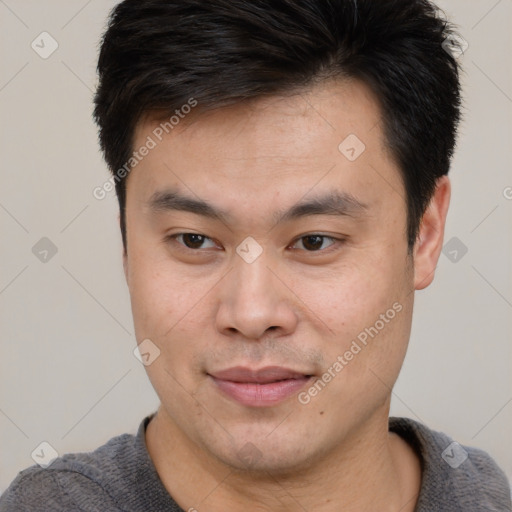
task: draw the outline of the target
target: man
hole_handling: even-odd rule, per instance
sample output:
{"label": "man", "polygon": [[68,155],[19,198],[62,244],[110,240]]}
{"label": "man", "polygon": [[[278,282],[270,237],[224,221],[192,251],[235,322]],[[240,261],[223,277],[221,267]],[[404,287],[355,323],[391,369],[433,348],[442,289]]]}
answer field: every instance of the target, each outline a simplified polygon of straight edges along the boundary
{"label": "man", "polygon": [[445,44],[456,36],[428,0],[327,0],[320,2],[304,0],[125,0],[114,9],[102,45],[98,66],[100,81],[95,100],[95,117],[100,129],[100,140],[119,198],[124,270],[129,288],[139,350],[162,406],[143,421],[136,436],[122,435],[90,454],[66,454],[47,467],[23,470],[1,499],[0,510],[217,511],[495,511],[512,510],[506,477],[487,454],[475,448],[464,447],[410,419],[389,418],[390,394],[402,365],[410,335],[414,292],[431,284],[441,249],[450,195],[449,169],[460,113],[459,67]]}

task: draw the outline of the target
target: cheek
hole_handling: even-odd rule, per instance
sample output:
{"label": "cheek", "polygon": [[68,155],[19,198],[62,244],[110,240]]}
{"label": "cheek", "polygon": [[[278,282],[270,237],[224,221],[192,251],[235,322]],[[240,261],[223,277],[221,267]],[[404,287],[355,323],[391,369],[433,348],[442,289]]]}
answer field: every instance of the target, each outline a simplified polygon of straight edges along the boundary
{"label": "cheek", "polygon": [[380,314],[384,314],[397,301],[403,300],[404,292],[407,288],[407,279],[404,273],[404,269],[394,265],[391,257],[372,258],[362,254],[358,257],[354,257],[350,263],[341,265],[328,272],[303,272],[301,278],[291,281],[290,287],[304,304],[312,319],[316,318],[328,335],[339,336],[343,339],[349,338],[377,321]]}
{"label": "cheek", "polygon": [[130,290],[132,310],[137,342],[149,338],[160,348],[162,360],[167,368],[175,372],[182,373],[186,365],[182,364],[184,360],[190,360],[203,349],[203,345],[214,336],[207,336],[214,324],[211,311],[211,298],[217,278],[211,272],[202,276],[191,276],[175,265],[171,265],[166,257],[152,257],[149,250],[144,258],[142,251],[130,263]]}
{"label": "cheek", "polygon": [[378,251],[367,250],[349,264],[340,267],[328,275],[323,275],[321,279],[303,278],[294,282],[294,290],[311,312],[308,317],[316,321],[318,333],[322,333],[321,345],[327,367],[338,361],[338,356],[342,356],[343,369],[333,389],[351,387],[362,390],[382,385],[376,375],[390,383],[396,379],[405,355],[410,332],[413,295],[409,293],[411,278],[406,266],[396,263],[404,260],[400,254],[394,253],[392,248],[381,247]]}
{"label": "cheek", "polygon": [[170,397],[184,401],[195,388],[195,380],[199,371],[196,361],[198,352],[204,350],[203,343],[208,321],[204,309],[204,305],[200,298],[205,296],[205,287],[196,281],[187,279],[166,269],[165,265],[147,264],[139,264],[133,271],[130,287],[131,300],[136,338],[139,343],[143,340],[150,339],[160,350],[158,358],[145,368],[151,382],[162,402],[166,403]]}
{"label": "cheek", "polygon": [[168,265],[162,260],[156,259],[150,251],[137,251],[136,247],[132,247],[130,266],[130,292],[133,316],[138,341],[140,336],[152,338],[160,338],[176,324],[181,316],[183,316],[191,297],[188,293],[190,287],[184,285],[178,274],[169,272]]}

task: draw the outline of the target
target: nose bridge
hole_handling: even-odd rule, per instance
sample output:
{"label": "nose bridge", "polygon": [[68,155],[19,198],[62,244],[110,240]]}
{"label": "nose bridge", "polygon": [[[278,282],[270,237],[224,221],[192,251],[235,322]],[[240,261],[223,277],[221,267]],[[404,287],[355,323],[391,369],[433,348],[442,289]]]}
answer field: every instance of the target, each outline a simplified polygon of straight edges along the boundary
{"label": "nose bridge", "polygon": [[231,291],[232,297],[236,299],[239,304],[242,304],[245,300],[249,299],[261,301],[260,304],[273,302],[277,298],[275,293],[271,293],[272,289],[276,285],[274,276],[269,268],[271,264],[270,258],[267,254],[263,253],[253,261],[247,261],[237,255],[234,259],[234,267],[232,275],[233,287]]}
{"label": "nose bridge", "polygon": [[253,261],[245,259],[241,256],[234,254],[233,267],[222,287],[217,321],[219,329],[225,332],[231,332],[235,330],[246,337],[254,339],[261,337],[268,328],[279,328],[283,331],[289,332],[294,327],[296,320],[286,289],[276,277],[271,269],[272,265],[272,256],[263,252]]}

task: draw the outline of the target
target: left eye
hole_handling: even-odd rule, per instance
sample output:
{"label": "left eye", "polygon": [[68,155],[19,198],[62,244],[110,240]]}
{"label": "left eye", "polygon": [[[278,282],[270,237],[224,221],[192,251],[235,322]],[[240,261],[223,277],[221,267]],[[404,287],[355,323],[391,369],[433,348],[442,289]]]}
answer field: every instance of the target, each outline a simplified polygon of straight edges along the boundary
{"label": "left eye", "polygon": [[[209,238],[203,235],[198,234],[194,233],[182,233],[173,236],[180,244],[190,249],[198,249],[211,247],[215,247],[215,243]],[[203,245],[206,241],[210,241],[211,245],[206,247]]]}
{"label": "left eye", "polygon": [[[304,250],[312,252],[321,250],[334,244],[336,239],[323,235],[311,234],[313,235],[307,235],[300,238],[293,244],[294,246],[301,242]],[[330,242],[326,247],[325,242],[330,240]]]}

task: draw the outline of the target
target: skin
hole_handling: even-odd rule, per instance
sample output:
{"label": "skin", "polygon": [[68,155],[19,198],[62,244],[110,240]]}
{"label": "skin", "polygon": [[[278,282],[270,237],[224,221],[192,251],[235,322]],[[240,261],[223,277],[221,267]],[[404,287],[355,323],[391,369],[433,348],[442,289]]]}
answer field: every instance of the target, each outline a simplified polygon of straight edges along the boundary
{"label": "skin", "polygon": [[[421,483],[420,461],[411,446],[387,429],[391,391],[402,365],[410,334],[414,292],[431,284],[441,248],[450,194],[448,178],[440,179],[412,253],[407,249],[405,192],[397,166],[385,147],[378,102],[364,83],[331,81],[316,85],[297,94],[264,98],[206,113],[192,114],[169,133],[130,173],[127,184],[127,252],[122,259],[130,292],[137,342],[149,338],[162,352],[146,370],[162,404],[147,428],[146,441],[151,458],[166,489],[184,510],[231,511],[336,511],[342,502],[344,511],[413,511]],[[300,403],[296,394],[274,405],[263,407],[244,406],[221,392],[209,374],[237,365],[257,369],[273,364],[315,376],[304,391],[350,348],[352,341],[397,302],[403,309],[306,404]],[[349,215],[312,215],[276,224],[276,213],[287,210],[299,202],[331,192],[350,194],[366,207]],[[148,204],[156,190],[171,189],[221,209],[230,217],[221,221],[190,212],[170,210],[154,211]],[[337,147],[350,134],[356,134],[367,148],[354,162],[349,161]],[[250,235],[262,249],[260,257],[248,264],[235,250]],[[137,125],[133,147],[140,147],[159,122],[146,118]],[[165,238],[182,232],[207,236],[190,249],[184,237]],[[326,235],[312,251],[304,235]],[[249,445],[256,455],[250,463],[241,456]]]}

